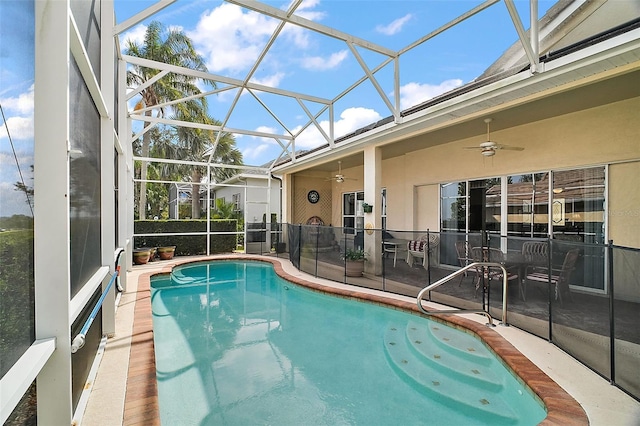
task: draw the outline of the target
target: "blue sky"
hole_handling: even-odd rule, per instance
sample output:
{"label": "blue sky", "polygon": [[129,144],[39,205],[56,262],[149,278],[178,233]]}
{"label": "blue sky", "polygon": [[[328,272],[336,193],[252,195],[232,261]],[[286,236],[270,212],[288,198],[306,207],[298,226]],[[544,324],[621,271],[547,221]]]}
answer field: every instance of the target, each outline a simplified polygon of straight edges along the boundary
{"label": "blue sky", "polygon": [[[437,36],[400,57],[400,92],[402,109],[412,106],[471,81],[477,77],[518,38],[505,4],[500,2],[468,20]],[[121,40],[131,39],[141,42],[148,22],[152,19],[182,30],[190,37],[212,73],[244,80],[276,27],[278,20],[220,1],[187,1],[181,0],[123,34]],[[403,48],[483,2],[468,0],[414,1],[304,0],[295,15],[396,51]],[[271,47],[250,81],[282,89],[332,100],[366,73],[345,42],[297,26],[287,25]],[[295,100],[262,92],[259,97],[281,121],[275,120],[250,94],[243,94],[227,122],[228,127],[277,134],[295,133],[310,120],[304,110]],[[341,136],[392,114],[374,85],[367,81],[336,102],[334,113],[335,137]],[[282,150],[275,140],[237,134],[236,141],[247,165],[261,165],[277,157]],[[230,91],[208,98],[212,117],[225,121],[236,92]],[[152,2],[115,0],[116,18],[119,23],[148,6]],[[385,96],[393,103],[394,95],[393,76],[394,68],[392,62],[374,74]],[[327,142],[312,125],[296,139],[296,149],[312,149]],[[363,48],[357,48],[368,68],[373,70],[387,58],[383,55]],[[515,0],[525,29],[529,27],[529,2],[522,0]],[[281,10],[287,10],[288,2],[271,1],[263,3]],[[320,126],[327,131],[330,116],[327,112],[319,117]],[[319,112],[321,105],[312,102],[304,102],[311,113]],[[540,1],[539,15],[543,14],[553,2]]]}
{"label": "blue sky", "polygon": [[[33,102],[34,62],[33,9],[25,2],[0,0],[0,103],[7,123],[0,117],[1,126],[0,131],[0,217],[16,214],[31,215],[25,194],[14,190],[14,184],[21,180],[16,157],[25,182],[29,187],[33,184],[31,168],[33,164],[33,117],[34,111]],[[7,126],[14,145],[15,156],[7,134]]]}
{"label": "blue sky", "polygon": [[[518,39],[504,3],[500,2],[475,16],[400,56],[400,91],[402,108],[417,104],[473,80]],[[121,42],[130,39],[140,42],[149,22],[156,19],[167,26],[179,28],[192,38],[198,51],[205,59],[210,73],[244,80],[279,21],[219,0],[180,0],[121,35]],[[301,17],[395,51],[409,45],[482,2],[478,0],[393,0],[304,0],[295,13]],[[287,25],[249,81],[272,87],[331,100],[347,89],[353,82],[365,75],[362,67],[344,42],[295,26]],[[25,2],[0,0],[0,100],[14,144],[21,170],[28,185],[32,183],[33,145],[33,34],[25,34],[23,30],[32,27],[33,17],[23,11]],[[251,95],[243,94],[227,123],[228,127],[276,134],[295,133],[310,120],[296,100],[266,93],[257,93],[259,97],[281,121],[275,120]],[[367,81],[336,102],[333,120],[336,138],[392,114],[382,97],[371,83]],[[23,194],[14,191],[13,184],[20,179],[3,121],[0,134],[0,216],[30,213]],[[247,165],[261,165],[280,156],[282,149],[274,139],[237,134],[235,139]],[[210,113],[216,120],[226,121],[235,92],[231,90],[209,97]],[[115,0],[116,22],[121,22],[156,2],[146,0]],[[375,74],[384,96],[394,102],[393,65],[388,65]],[[311,149],[326,143],[314,126],[310,126],[296,141],[296,149]],[[386,59],[383,55],[361,48],[356,48],[367,67],[373,69]],[[515,0],[524,28],[529,28],[528,0]],[[285,11],[289,2],[268,0],[267,5]],[[552,5],[553,1],[539,0],[539,17]],[[317,120],[324,130],[328,128],[329,114],[325,112]],[[313,115],[321,106],[311,102],[303,102]]]}

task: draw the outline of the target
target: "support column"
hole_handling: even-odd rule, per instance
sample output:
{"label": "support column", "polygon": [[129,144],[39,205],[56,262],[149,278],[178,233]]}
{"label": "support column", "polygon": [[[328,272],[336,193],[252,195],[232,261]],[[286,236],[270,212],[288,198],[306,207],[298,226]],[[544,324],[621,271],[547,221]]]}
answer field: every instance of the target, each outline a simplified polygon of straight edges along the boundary
{"label": "support column", "polygon": [[[132,141],[132,121],[128,116],[127,103],[120,101],[118,105],[119,120],[118,121],[118,134],[126,154],[125,157],[126,164],[123,172],[125,179],[120,182],[120,191],[124,191],[120,199],[123,202],[118,204],[121,209],[121,219],[123,219],[119,226],[123,231],[125,238],[121,243],[124,243],[126,258],[126,271],[132,271],[132,254],[134,246],[133,236],[134,232],[134,209],[135,199],[134,167]],[[126,71],[127,65],[125,61],[119,59],[118,64],[118,99],[122,100],[126,99]],[[122,288],[126,291],[126,280]]]}
{"label": "support column", "polygon": [[37,416],[44,424],[71,425],[72,409],[70,312],[70,294],[69,163],[68,158],[69,136],[69,77],[70,55],[69,32],[69,0],[44,0],[35,2],[36,37],[35,44],[34,179],[35,221],[35,299],[36,339],[56,338],[56,349],[39,374],[37,380]]}
{"label": "support column", "polygon": [[[380,261],[382,258],[382,246],[381,231],[378,231],[382,228],[381,207],[381,150],[376,147],[366,147],[364,150],[364,202],[373,206],[372,213],[364,213],[365,231],[365,250],[368,254],[369,261],[365,263],[365,269],[367,273],[378,275],[382,274],[382,264]],[[370,228],[378,230],[369,234],[365,229]]]}
{"label": "support column", "polygon": [[[100,3],[101,11],[101,20],[100,24],[101,32],[101,51],[100,90],[109,114],[100,118],[101,134],[101,223],[101,264],[109,267],[110,273],[115,273],[115,251],[116,247],[115,210],[115,163],[114,158],[115,152],[114,117],[114,82],[115,74],[113,64],[115,56],[114,43],[109,31],[114,25],[113,2],[104,0]],[[112,337],[115,333],[115,295],[117,290],[114,284],[104,301],[102,311],[102,322],[103,334]],[[110,277],[106,277],[103,281],[103,292],[110,281]]]}

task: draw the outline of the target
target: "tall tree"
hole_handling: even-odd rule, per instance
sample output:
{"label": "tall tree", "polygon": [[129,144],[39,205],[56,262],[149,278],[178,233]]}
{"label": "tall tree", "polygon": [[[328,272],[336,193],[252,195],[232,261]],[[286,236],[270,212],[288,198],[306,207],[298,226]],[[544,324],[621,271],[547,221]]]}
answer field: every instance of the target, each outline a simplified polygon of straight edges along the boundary
{"label": "tall tree", "polygon": [[[179,159],[198,162],[208,159],[213,149],[216,149],[211,157],[213,163],[222,163],[232,165],[243,165],[242,153],[236,148],[234,136],[226,132],[221,133],[216,143],[218,132],[212,130],[183,127],[176,127],[178,142],[177,154]],[[200,218],[201,209],[199,196],[201,183],[207,172],[204,166],[189,165],[189,179],[192,185],[192,218]],[[179,111],[175,118],[182,121],[195,121],[211,125],[221,125],[221,123],[205,114],[197,117],[186,116],[184,111]],[[224,180],[236,173],[234,169],[222,168],[216,168],[208,178],[218,181]]]}
{"label": "tall tree", "polygon": [[[149,24],[145,34],[144,42],[140,45],[131,40],[127,40],[125,54],[200,71],[207,71],[203,58],[196,51],[191,40],[181,31],[171,29],[167,30],[160,22],[154,21]],[[198,79],[181,74],[169,73],[140,92],[141,98],[135,109],[149,108],[167,102],[202,93],[196,85]],[[127,71],[127,83],[129,87],[136,87],[143,84],[158,74],[158,70],[135,65]],[[198,116],[207,110],[206,98],[202,97],[172,105],[173,110],[192,116]],[[144,160],[141,165],[140,177],[139,214],[140,219],[146,219],[146,184],[148,164]],[[141,152],[142,157],[148,157],[151,143],[151,134],[147,131],[143,136]],[[159,107],[156,110],[157,117],[165,116],[165,108]],[[154,109],[146,109],[143,115],[151,117]],[[204,81],[215,87],[215,83],[209,80]],[[150,122],[144,121],[144,127],[150,126]]]}

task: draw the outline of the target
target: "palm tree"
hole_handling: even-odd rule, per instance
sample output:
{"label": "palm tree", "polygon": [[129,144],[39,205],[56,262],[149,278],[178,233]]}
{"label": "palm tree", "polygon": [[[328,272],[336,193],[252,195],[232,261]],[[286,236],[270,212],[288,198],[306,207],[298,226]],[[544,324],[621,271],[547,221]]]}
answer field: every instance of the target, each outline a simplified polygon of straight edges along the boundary
{"label": "palm tree", "polygon": [[[210,155],[211,151],[215,147],[215,151],[212,157],[212,162],[234,165],[243,165],[242,153],[236,149],[234,136],[223,131],[216,144],[217,131],[182,127],[176,127],[176,133],[178,141],[177,155],[179,159],[200,162]],[[199,195],[201,182],[206,174],[206,167],[189,165],[189,173],[192,186],[192,218],[200,218],[200,204]],[[211,125],[221,125],[221,123],[205,114],[195,117],[188,114],[190,112],[178,111],[175,118],[182,121],[195,121]],[[235,174],[234,169],[218,168],[208,177],[217,181],[225,180]]]}
{"label": "palm tree", "polygon": [[[174,30],[166,30],[160,22],[155,21],[150,23],[146,31],[143,45],[139,45],[128,39],[125,54],[200,71],[207,71],[203,58],[196,51],[191,41],[182,31]],[[197,79],[189,76],[173,73],[169,73],[140,92],[141,98],[134,109],[148,108],[169,101],[177,100],[189,96],[202,93],[196,85]],[[134,65],[127,73],[127,83],[129,87],[136,87],[143,84],[157,74],[159,70]],[[183,112],[195,117],[207,110],[206,98],[202,97],[175,104],[171,107],[175,110]],[[139,219],[146,219],[146,184],[148,164],[142,161],[140,176],[141,180],[139,202]],[[141,152],[142,157],[148,157],[151,143],[151,134],[147,131],[143,137]],[[165,116],[165,109],[161,107],[157,109],[157,117]],[[151,116],[153,110],[149,109],[144,112],[144,116]],[[215,87],[215,82],[208,80],[203,81]],[[151,123],[145,121],[143,126],[147,127]]]}

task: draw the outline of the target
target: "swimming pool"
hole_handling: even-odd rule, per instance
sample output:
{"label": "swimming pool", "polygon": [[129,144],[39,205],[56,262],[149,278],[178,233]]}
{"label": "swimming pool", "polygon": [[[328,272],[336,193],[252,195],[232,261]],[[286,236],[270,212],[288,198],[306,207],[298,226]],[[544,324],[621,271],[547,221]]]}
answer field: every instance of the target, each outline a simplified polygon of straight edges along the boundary
{"label": "swimming pool", "polygon": [[151,284],[154,336],[160,414],[163,424],[374,424],[538,424],[547,414],[542,406],[480,341],[471,335],[425,318],[367,303],[324,295],[286,282],[275,274],[272,265],[259,262],[216,261],[182,266],[174,270],[171,276],[153,277]]}

